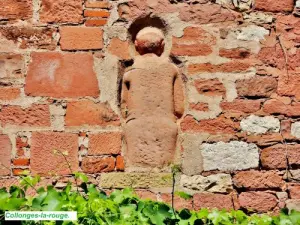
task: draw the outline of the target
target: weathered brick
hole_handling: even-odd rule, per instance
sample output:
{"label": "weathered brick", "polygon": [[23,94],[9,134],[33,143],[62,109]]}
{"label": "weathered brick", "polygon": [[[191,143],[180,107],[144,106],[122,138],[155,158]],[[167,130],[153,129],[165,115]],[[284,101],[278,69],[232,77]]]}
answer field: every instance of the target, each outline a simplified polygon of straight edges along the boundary
{"label": "weathered brick", "polygon": [[111,8],[111,3],[110,5],[109,1],[88,1],[85,3],[85,7],[88,8],[103,8],[107,9]]}
{"label": "weathered brick", "polygon": [[110,172],[114,171],[115,165],[115,159],[112,157],[99,158],[93,157],[84,157],[82,161],[82,166],[81,164],[82,170],[86,173],[92,173],[90,174],[105,172]]}
{"label": "weathered brick", "polygon": [[249,63],[245,62],[236,61],[232,61],[227,63],[216,65],[210,63],[196,64],[190,64],[188,67],[188,73],[191,75],[199,73],[204,73],[204,72],[208,73],[222,72],[226,73],[230,72],[234,73],[235,72],[241,72],[248,71],[251,66]]}
{"label": "weathered brick", "polygon": [[53,37],[55,37],[57,33],[57,29],[55,28],[43,27],[44,28],[37,27],[33,27],[28,25],[26,26],[8,26],[2,27],[0,28],[0,32],[4,38],[5,37],[7,40],[11,40],[16,43],[20,43],[20,49],[33,48],[52,50],[55,50],[57,44],[57,40]]}
{"label": "weathered brick", "polygon": [[4,188],[8,189],[13,185],[18,185],[20,181],[19,180],[19,179],[15,177],[13,178],[8,178],[0,179],[0,188]]}
{"label": "weathered brick", "polygon": [[78,23],[82,21],[83,17],[82,18],[83,6],[83,0],[42,0],[41,3],[40,18],[41,22],[48,23]]}
{"label": "weathered brick", "polygon": [[[193,203],[192,198],[190,199],[184,199],[179,196],[175,195],[174,198],[174,207],[176,210],[187,209],[193,210]],[[170,205],[172,205],[172,195],[168,193],[162,193],[161,196],[162,201]]]}
{"label": "weathered brick", "polygon": [[47,105],[40,105],[36,104],[24,109],[19,106],[3,106],[1,111],[0,114],[0,119],[2,126],[10,125],[25,126],[31,127],[32,126],[45,127],[50,126],[50,115],[49,106]]}
{"label": "weathered brick", "polygon": [[5,87],[0,87],[0,100],[13,100],[18,98],[19,96],[20,98],[20,90],[19,88]]}
{"label": "weathered brick", "polygon": [[146,190],[135,190],[135,195],[136,193],[138,197],[139,195],[139,198],[146,200],[150,200],[157,201],[157,195],[154,193],[150,191]]}
{"label": "weathered brick", "polygon": [[125,170],[125,166],[124,157],[120,155],[119,154],[116,158],[116,170],[119,171],[123,171]]}
{"label": "weathered brick", "polygon": [[225,96],[226,94],[226,89],[223,84],[223,83],[218,80],[220,79],[197,79],[199,80],[195,80],[194,84],[199,94],[210,96]]}
{"label": "weathered brick", "polygon": [[28,0],[12,0],[8,1],[1,1],[0,4],[0,20],[26,20],[31,18],[33,9],[32,6],[32,1]]}
{"label": "weathered brick", "polygon": [[32,96],[45,96],[61,98],[72,97],[78,97],[91,96],[95,97],[99,96],[99,91],[98,82],[93,67],[93,56],[89,53],[81,53],[77,54],[71,53],[66,53],[62,54],[57,52],[34,52],[32,55],[32,61],[29,66],[28,74],[26,78],[25,91],[26,94]]}
{"label": "weathered brick", "polygon": [[287,105],[280,101],[276,99],[272,99],[267,101],[266,101],[263,106],[263,110],[265,113],[272,114],[280,114],[288,116],[300,116],[300,103],[296,102],[291,105]]}
{"label": "weathered brick", "polygon": [[240,128],[238,123],[232,121],[232,120],[220,117],[215,119],[210,119],[200,120],[199,122],[193,118],[193,117],[189,115],[185,117],[181,123],[181,127],[182,131],[193,132],[206,132],[211,134],[226,133],[232,134],[238,131]]}
{"label": "weathered brick", "polygon": [[129,42],[127,41],[123,41],[117,38],[112,38],[108,47],[108,51],[112,54],[120,58],[121,59],[125,60],[129,60],[131,58],[129,52]]}
{"label": "weathered brick", "polygon": [[288,158],[289,165],[296,165],[296,166],[300,165],[300,145],[287,145],[287,146],[280,144],[276,144],[278,145],[272,146],[270,147],[262,150],[261,154],[261,158],[262,166],[269,169],[283,169],[287,167],[287,160]]}
{"label": "weathered brick", "polygon": [[23,76],[22,72],[24,67],[24,63],[22,55],[18,54],[7,53],[3,53],[1,54],[0,55],[0,78],[22,78]]}
{"label": "weathered brick", "polygon": [[80,100],[82,101],[77,101],[71,102],[67,104],[67,108],[65,120],[67,126],[76,126],[89,125],[93,126],[97,125],[101,126],[116,125],[116,126],[120,125],[120,123],[118,115],[113,112],[113,111],[108,104],[104,103],[95,103],[89,100]]}
{"label": "weathered brick", "polygon": [[101,29],[97,28],[78,27],[70,26],[65,26],[60,28],[60,33],[61,37],[60,41],[61,49],[64,50],[85,50],[102,49],[103,47],[103,32]]}
{"label": "weathered brick", "polygon": [[101,10],[85,10],[84,12],[84,16],[87,17],[97,17],[108,18],[110,15],[111,14],[107,11]]}
{"label": "weathered brick", "polygon": [[270,12],[278,12],[282,11],[289,12],[293,11],[294,7],[294,0],[283,0],[285,1],[279,0],[256,0],[255,5],[255,9]]}
{"label": "weathered brick", "polygon": [[89,19],[91,20],[86,20],[85,25],[88,27],[100,26],[104,26],[107,22],[107,19]]}
{"label": "weathered brick", "polygon": [[178,6],[177,11],[179,10],[181,20],[191,23],[200,24],[205,24],[222,22],[229,21],[238,20],[241,16],[240,14],[234,11],[227,8],[225,8],[218,4],[214,4],[208,1],[206,1],[202,2],[207,4],[183,4]]}
{"label": "weathered brick", "polygon": [[0,135],[0,176],[10,175],[10,167],[12,151],[12,146],[9,137],[6,135]]}
{"label": "weathered brick", "polygon": [[286,74],[281,74],[279,77],[278,87],[277,92],[279,95],[287,96],[291,96],[291,97],[295,96],[297,100],[300,100],[300,92],[299,88],[300,82],[300,78],[299,73],[289,73],[288,80]]}
{"label": "weathered brick", "polygon": [[252,170],[250,171],[241,171],[234,175],[233,180],[234,185],[239,188],[245,188],[250,190],[267,189],[280,189],[282,188],[284,183],[283,180],[282,176],[281,176],[275,171],[258,171]]}
{"label": "weathered brick", "polygon": [[49,132],[33,132],[31,139],[31,154],[30,169],[33,174],[38,174],[47,176],[52,175],[62,175],[71,174],[78,170],[78,135],[69,133]]}
{"label": "weathered brick", "polygon": [[211,209],[216,208],[221,210],[224,209],[228,210],[233,209],[233,205],[232,196],[230,195],[219,194],[205,193],[201,193],[199,194],[195,194],[193,197],[194,205],[194,209],[197,210],[198,210],[202,208],[209,208]]}
{"label": "weathered brick", "polygon": [[107,132],[109,133],[91,134],[89,137],[89,145],[88,154],[91,155],[113,154],[120,154],[121,150],[121,144],[122,134],[119,132]]}
{"label": "weathered brick", "polygon": [[212,35],[206,31],[198,27],[188,27],[184,29],[184,33],[182,37],[178,38],[177,37],[173,37],[173,43],[171,52],[173,55],[180,56],[206,56],[212,53],[212,46],[217,43],[216,42],[216,38]]}
{"label": "weathered brick", "polygon": [[275,144],[280,143],[282,142],[282,138],[281,134],[277,133],[271,133],[273,134],[259,135],[247,135],[246,138],[247,142],[254,143],[258,145],[259,146],[270,146]]}
{"label": "weathered brick", "polygon": [[14,168],[12,170],[12,174],[15,176],[20,176],[25,174],[26,172],[27,174],[28,169]]}
{"label": "weathered brick", "polygon": [[262,101],[258,100],[251,100],[241,99],[237,99],[232,102],[222,102],[220,105],[223,111],[238,112],[249,113],[253,113],[259,110],[261,105]]}
{"label": "weathered brick", "polygon": [[246,97],[270,97],[272,93],[276,92],[277,86],[277,82],[275,78],[269,77],[264,77],[259,76],[249,79],[236,81],[236,85],[237,91],[239,96]]}
{"label": "weathered brick", "polygon": [[289,184],[288,186],[288,190],[289,194],[292,199],[300,199],[300,184]]}
{"label": "weathered brick", "polygon": [[264,192],[244,192],[239,195],[239,202],[241,207],[246,209],[250,211],[254,211],[257,212],[262,213],[266,212],[271,211],[276,207],[277,203],[277,198],[272,194]]}
{"label": "weathered brick", "polygon": [[240,48],[228,49],[223,48],[219,50],[219,54],[222,58],[223,57],[234,59],[241,59],[248,58],[250,56],[251,52],[247,49],[243,48]]}
{"label": "weathered brick", "polygon": [[26,158],[16,158],[18,159],[13,159],[13,165],[16,166],[29,166],[30,162],[30,160]]}

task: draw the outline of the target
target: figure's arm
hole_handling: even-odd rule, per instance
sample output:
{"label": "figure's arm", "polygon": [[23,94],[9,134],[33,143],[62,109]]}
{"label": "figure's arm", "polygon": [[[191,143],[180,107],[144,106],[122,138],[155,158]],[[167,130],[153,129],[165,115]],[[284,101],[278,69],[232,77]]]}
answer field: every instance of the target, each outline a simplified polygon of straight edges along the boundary
{"label": "figure's arm", "polygon": [[126,74],[125,74],[122,81],[121,98],[121,113],[123,118],[125,119],[127,118],[127,114],[128,106],[127,107],[128,99],[128,93],[129,91],[127,86],[126,83],[130,82],[126,80]]}
{"label": "figure's arm", "polygon": [[179,72],[179,70],[176,71],[178,71],[175,77],[174,86],[174,103],[175,115],[179,118],[181,118],[184,112],[184,88],[183,81]]}

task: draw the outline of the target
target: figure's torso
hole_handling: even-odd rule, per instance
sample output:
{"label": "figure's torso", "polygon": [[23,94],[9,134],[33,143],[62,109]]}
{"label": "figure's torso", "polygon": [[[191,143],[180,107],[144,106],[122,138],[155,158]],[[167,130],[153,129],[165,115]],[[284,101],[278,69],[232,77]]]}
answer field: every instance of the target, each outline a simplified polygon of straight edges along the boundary
{"label": "figure's torso", "polygon": [[154,55],[138,56],[131,69],[125,73],[123,80],[128,88],[128,100],[127,98],[128,115],[127,120],[135,118],[137,119],[141,117],[151,117],[153,116],[157,118],[162,117],[168,117],[173,120],[174,118],[174,80],[177,75],[177,69],[173,64],[169,62],[168,58],[158,57]]}

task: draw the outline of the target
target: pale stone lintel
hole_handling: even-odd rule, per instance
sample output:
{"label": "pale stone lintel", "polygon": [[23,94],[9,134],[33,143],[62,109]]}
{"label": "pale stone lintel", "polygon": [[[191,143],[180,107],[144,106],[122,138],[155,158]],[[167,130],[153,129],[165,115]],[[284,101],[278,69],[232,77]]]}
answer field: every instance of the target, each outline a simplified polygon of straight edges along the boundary
{"label": "pale stone lintel", "polygon": [[233,190],[231,176],[230,174],[215,174],[206,177],[199,175],[189,176],[183,175],[181,176],[180,185],[182,189],[186,192],[190,194],[200,193],[203,192],[224,193],[228,193],[232,191]]}
{"label": "pale stone lintel", "polygon": [[268,132],[279,132],[280,128],[280,120],[272,116],[258,117],[260,116],[250,115],[250,116],[242,120],[240,124],[243,131],[245,131],[250,134],[252,133],[255,134],[264,134]]}
{"label": "pale stone lintel", "polygon": [[291,133],[294,137],[299,138],[300,138],[300,122],[296,122],[292,124],[291,127]]}
{"label": "pale stone lintel", "polygon": [[119,173],[113,172],[115,173],[105,173],[101,174],[100,182],[100,186],[103,188],[124,188],[128,187],[135,188],[157,188],[172,187],[172,174],[168,173]]}
{"label": "pale stone lintel", "polygon": [[245,142],[233,141],[228,143],[220,142],[213,144],[202,144],[201,149],[203,160],[203,165],[204,171],[218,170],[223,171],[227,171],[244,170],[254,168],[258,168],[259,164],[259,151],[258,147],[254,144],[249,144]]}

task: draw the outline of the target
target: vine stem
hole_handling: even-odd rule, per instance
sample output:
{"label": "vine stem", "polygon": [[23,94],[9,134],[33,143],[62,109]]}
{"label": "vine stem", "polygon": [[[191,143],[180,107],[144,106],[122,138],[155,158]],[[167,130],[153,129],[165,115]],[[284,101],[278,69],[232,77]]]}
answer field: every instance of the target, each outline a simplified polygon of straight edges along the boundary
{"label": "vine stem", "polygon": [[78,183],[76,176],[75,176],[70,164],[68,160],[65,155],[66,154],[62,154],[64,153],[62,152],[58,149],[56,149],[63,157],[66,162],[71,173],[73,175],[76,186],[77,191],[80,195]]}

